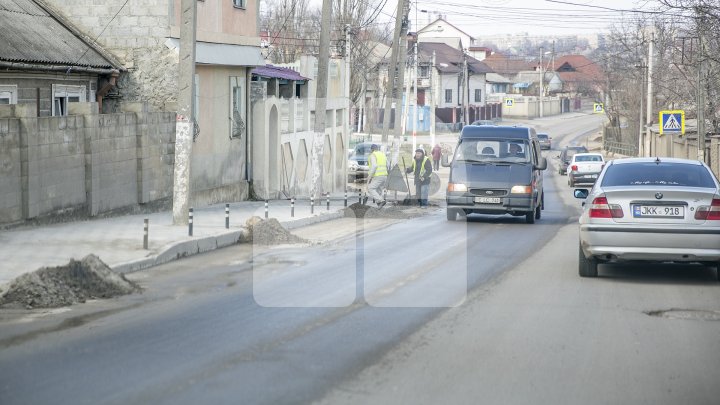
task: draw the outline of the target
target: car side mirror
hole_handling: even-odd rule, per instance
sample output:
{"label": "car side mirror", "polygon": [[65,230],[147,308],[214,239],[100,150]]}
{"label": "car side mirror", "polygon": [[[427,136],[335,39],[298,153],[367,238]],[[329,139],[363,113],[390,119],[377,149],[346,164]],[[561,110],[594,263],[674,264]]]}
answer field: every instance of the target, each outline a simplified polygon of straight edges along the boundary
{"label": "car side mirror", "polygon": [[539,160],[538,164],[535,167],[536,169],[541,170],[546,170],[547,168],[547,161],[545,157],[541,157]]}
{"label": "car side mirror", "polygon": [[441,160],[441,165],[444,167],[449,167],[452,165],[449,163],[448,156],[446,155],[442,155]]}
{"label": "car side mirror", "polygon": [[585,199],[587,198],[589,194],[589,190],[587,189],[575,189],[574,192],[574,197],[580,199]]}

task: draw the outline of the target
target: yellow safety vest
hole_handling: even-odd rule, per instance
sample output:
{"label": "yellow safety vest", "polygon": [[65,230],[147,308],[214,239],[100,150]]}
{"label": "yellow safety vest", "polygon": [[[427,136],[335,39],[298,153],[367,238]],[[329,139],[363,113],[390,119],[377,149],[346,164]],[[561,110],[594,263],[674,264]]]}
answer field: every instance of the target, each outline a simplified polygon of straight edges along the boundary
{"label": "yellow safety vest", "polygon": [[[426,155],[423,159],[421,166],[420,172],[419,173],[419,177],[424,177],[426,172],[425,165],[429,158]],[[417,162],[414,158],[413,161],[413,172],[415,172],[416,168],[416,162]]]}
{"label": "yellow safety vest", "polygon": [[385,154],[378,151],[374,151],[371,155],[375,156],[377,166],[373,177],[384,176],[388,176],[387,164],[387,160]]}

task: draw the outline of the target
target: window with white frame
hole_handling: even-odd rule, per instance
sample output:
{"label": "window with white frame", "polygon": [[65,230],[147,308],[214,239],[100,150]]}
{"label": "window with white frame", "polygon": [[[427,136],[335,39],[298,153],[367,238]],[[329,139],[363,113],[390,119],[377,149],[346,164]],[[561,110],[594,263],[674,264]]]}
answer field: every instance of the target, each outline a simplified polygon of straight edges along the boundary
{"label": "window with white frame", "polygon": [[447,103],[451,103],[452,101],[452,89],[446,89],[445,92],[445,102]]}
{"label": "window with white frame", "polygon": [[418,70],[419,68],[418,77],[423,78],[429,78],[430,76],[430,67],[428,66],[420,66],[419,65]]}
{"label": "window with white frame", "polygon": [[474,92],[474,101],[477,102],[481,102],[481,89],[475,89]]}
{"label": "window with white frame", "polygon": [[52,84],[52,99],[53,97],[52,112],[52,116],[64,116],[68,115],[68,104],[74,102],[87,102],[86,90],[85,86],[59,85]]}
{"label": "window with white frame", "polygon": [[246,128],[245,119],[245,106],[246,102],[245,87],[245,78],[238,76],[231,76],[230,79],[230,139],[241,138],[245,133]]}
{"label": "window with white frame", "polygon": [[232,0],[233,2],[233,6],[237,8],[246,8],[247,2],[247,0]]}
{"label": "window with white frame", "polygon": [[17,104],[17,85],[0,85],[0,105]]}

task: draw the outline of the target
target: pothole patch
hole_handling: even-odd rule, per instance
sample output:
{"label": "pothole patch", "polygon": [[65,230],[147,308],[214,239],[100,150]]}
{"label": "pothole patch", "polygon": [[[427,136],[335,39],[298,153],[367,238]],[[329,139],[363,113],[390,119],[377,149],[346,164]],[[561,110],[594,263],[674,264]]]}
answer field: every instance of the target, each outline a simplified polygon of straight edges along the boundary
{"label": "pothole patch", "polygon": [[689,309],[668,309],[670,310],[647,311],[646,314],[650,316],[671,319],[695,320],[702,321],[720,321],[720,311]]}

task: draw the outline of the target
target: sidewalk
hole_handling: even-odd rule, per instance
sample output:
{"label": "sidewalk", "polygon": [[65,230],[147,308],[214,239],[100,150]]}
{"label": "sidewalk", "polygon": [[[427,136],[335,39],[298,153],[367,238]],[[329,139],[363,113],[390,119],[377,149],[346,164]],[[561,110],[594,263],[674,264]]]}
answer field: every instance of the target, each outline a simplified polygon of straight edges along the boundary
{"label": "sidewalk", "polygon": [[[8,282],[20,275],[47,266],[56,266],[66,264],[73,258],[79,260],[89,254],[95,254],[116,272],[130,272],[140,270],[178,258],[235,244],[245,235],[244,223],[252,216],[264,217],[264,201],[244,201],[230,204],[230,215],[229,228],[225,229],[225,204],[219,204],[194,210],[193,236],[188,236],[188,225],[172,225],[172,211],[69,222],[49,225],[21,227],[21,228],[0,231],[0,290],[5,290]],[[289,200],[273,200],[269,202],[269,218],[275,218],[287,229],[294,228],[341,217],[344,206],[344,196],[334,196],[329,211],[325,200],[316,201],[312,215],[309,200],[296,200],[294,214],[292,218]],[[149,219],[148,250],[143,249],[144,218]],[[348,193],[348,206],[358,201],[358,195]]]}

